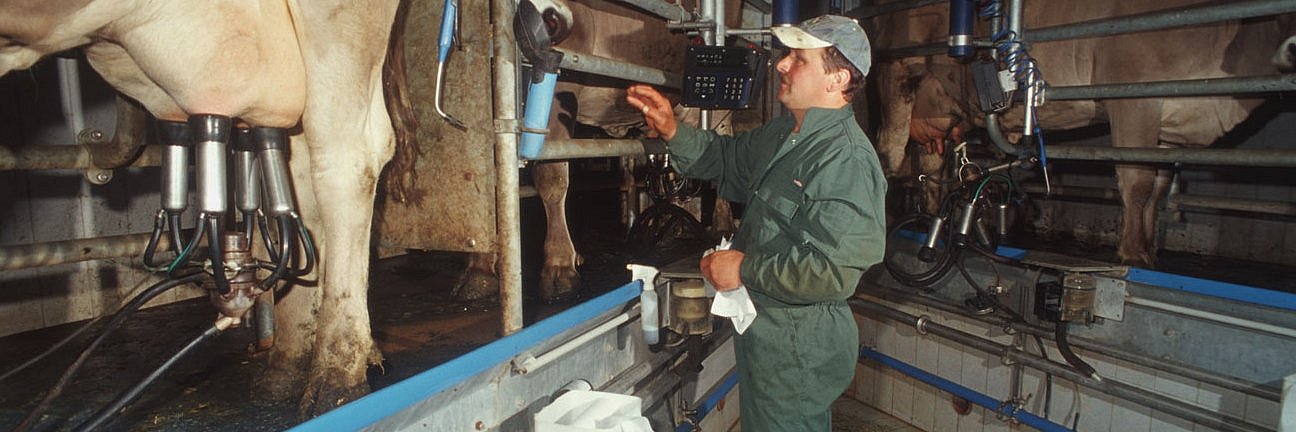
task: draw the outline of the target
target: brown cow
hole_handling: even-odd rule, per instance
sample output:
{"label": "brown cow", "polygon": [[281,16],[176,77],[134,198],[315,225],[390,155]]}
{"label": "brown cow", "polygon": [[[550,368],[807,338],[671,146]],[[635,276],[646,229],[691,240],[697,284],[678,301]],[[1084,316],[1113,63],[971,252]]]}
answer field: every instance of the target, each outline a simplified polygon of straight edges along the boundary
{"label": "brown cow", "polygon": [[[1263,75],[1274,73],[1270,59],[1282,36],[1286,17],[1271,17],[1166,30],[1086,39],[1032,44],[1030,51],[1050,85],[1059,86]],[[1100,101],[1050,101],[1039,110],[1039,125],[1045,129],[1068,129],[1110,121],[1113,144],[1118,147],[1207,146],[1248,116],[1263,101],[1253,98],[1219,97],[1112,99]],[[902,169],[905,145],[912,139],[926,144],[944,137],[946,131],[965,131],[983,116],[974,106],[968,69],[943,56],[889,60],[876,67],[875,75],[885,107],[878,144],[885,168],[892,174]],[[1166,192],[1170,179],[1170,170],[1145,165],[1117,164],[1116,173],[1124,207],[1121,238],[1118,252],[1124,264],[1149,267],[1155,265],[1153,246],[1158,201]],[[1023,13],[1029,39],[1029,29],[1204,4],[1199,0],[1148,2],[1062,0],[1047,2],[1027,2]],[[876,17],[877,50],[943,41],[947,34],[946,7],[938,5]],[[1003,129],[1020,134],[1023,115],[1020,106],[1004,115]],[[924,170],[939,166],[939,158],[926,157]]]}
{"label": "brown cow", "polygon": [[393,153],[393,130],[384,102],[382,65],[398,1],[362,2],[323,0],[305,2],[264,0],[196,2],[155,2],[136,0],[14,0],[0,3],[0,75],[32,66],[43,55],[84,45],[89,62],[116,89],[140,102],[158,119],[184,121],[192,114],[217,114],[238,118],[249,125],[286,128],[301,124],[302,133],[295,137],[291,163],[300,212],[316,237],[320,253],[319,288],[294,289],[278,303],[277,343],[272,353],[271,392],[284,397],[300,397],[303,414],[318,413],[367,393],[366,367],[376,356],[366,304],[369,238],[375,189],[380,170]]}

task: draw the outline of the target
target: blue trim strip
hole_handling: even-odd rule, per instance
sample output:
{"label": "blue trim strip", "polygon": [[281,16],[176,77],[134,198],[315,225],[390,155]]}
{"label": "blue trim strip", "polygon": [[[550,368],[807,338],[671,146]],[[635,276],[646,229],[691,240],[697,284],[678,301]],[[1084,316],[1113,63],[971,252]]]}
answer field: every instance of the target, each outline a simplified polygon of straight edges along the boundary
{"label": "blue trim strip", "polygon": [[688,418],[689,420],[677,426],[676,432],[691,432],[695,430],[694,427],[699,424],[720,401],[735,387],[738,382],[738,375],[736,371],[730,373],[728,376],[718,387],[714,389],[697,409],[696,413]]}
{"label": "blue trim strip", "polygon": [[1130,268],[1125,278],[1130,281],[1216,297],[1289,310],[1296,310],[1296,295],[1289,293],[1223,282],[1158,272],[1139,268]]}
{"label": "blue trim strip", "polygon": [[991,397],[935,375],[861,345],[860,356],[872,359],[935,387],[950,393],[1002,415],[1011,415],[1024,424],[1046,432],[1070,432],[1068,428],[1028,412],[1023,409],[1014,411],[1012,406],[1001,402]]}
{"label": "blue trim strip", "polygon": [[641,289],[640,281],[633,281],[627,285],[569,309],[447,362],[333,410],[291,429],[293,431],[329,431],[361,429],[454,386],[463,381],[511,359],[522,352],[571,328],[637,298]]}

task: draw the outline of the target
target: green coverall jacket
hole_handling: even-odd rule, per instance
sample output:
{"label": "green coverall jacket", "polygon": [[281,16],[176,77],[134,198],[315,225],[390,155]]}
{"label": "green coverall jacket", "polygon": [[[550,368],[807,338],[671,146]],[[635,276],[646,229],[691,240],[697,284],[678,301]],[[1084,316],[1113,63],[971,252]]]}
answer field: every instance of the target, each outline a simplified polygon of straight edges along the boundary
{"label": "green coverall jacket", "polygon": [[798,133],[792,133],[796,122],[790,115],[774,119],[762,127],[730,137],[681,124],[668,147],[676,169],[686,176],[717,181],[720,197],[747,205],[732,247],[745,253],[739,274],[759,312],[751,327],[736,339],[741,401],[742,429],[746,432],[775,431],[829,431],[831,404],[851,382],[858,354],[858,329],[845,300],[853,294],[863,272],[883,258],[885,236],[884,201],[886,184],[875,151],[856,122],[849,105],[839,109],[810,108]]}

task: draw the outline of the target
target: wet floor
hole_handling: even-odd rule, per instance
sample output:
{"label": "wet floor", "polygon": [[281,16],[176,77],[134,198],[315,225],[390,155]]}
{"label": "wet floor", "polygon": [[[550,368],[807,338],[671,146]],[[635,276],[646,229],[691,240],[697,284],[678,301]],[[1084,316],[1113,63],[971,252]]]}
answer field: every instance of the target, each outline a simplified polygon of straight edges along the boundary
{"label": "wet floor", "polygon": [[[379,261],[371,269],[370,309],[374,338],[385,359],[380,367],[371,367],[367,375],[372,389],[381,389],[497,339],[500,327],[499,307],[491,301],[467,302],[455,301],[452,290],[464,266],[463,254],[442,252],[413,252]],[[252,385],[253,372],[266,361],[248,350],[256,335],[248,328],[233,328],[194,349],[101,430],[150,431],[277,431],[299,424],[295,405],[270,401],[258,395]],[[73,430],[153,370],[210,325],[216,313],[204,298],[138,311],[95,352],[32,430],[37,431]],[[584,259],[581,290],[573,297],[553,304],[528,296],[524,300],[524,318],[528,324],[630,281],[625,266],[632,258],[622,252],[625,232],[618,219],[614,192],[573,193],[570,202],[598,202],[600,210],[570,212],[573,240]],[[62,349],[20,373],[0,382],[0,430],[12,430],[31,411],[102,325],[100,321]],[[80,322],[0,338],[0,374],[6,373],[87,324]],[[524,287],[535,285],[543,213],[536,200],[524,200],[523,213],[524,222],[524,244],[538,245],[524,250]]]}

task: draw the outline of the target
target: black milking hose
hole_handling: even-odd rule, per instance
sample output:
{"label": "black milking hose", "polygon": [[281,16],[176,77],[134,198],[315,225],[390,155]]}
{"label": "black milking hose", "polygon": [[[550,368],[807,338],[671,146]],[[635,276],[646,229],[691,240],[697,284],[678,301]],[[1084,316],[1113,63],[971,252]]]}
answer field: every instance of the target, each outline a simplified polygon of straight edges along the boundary
{"label": "black milking hose", "polygon": [[161,294],[175,287],[188,283],[199,281],[207,275],[200,271],[172,279],[165,280],[153,285],[146,289],[121,308],[90,343],[84,348],[79,356],[67,369],[56,384],[26,418],[15,428],[13,432],[22,432],[28,430],[41,416],[48,409],[51,402],[60,394],[89,356],[123,321],[149,301]]}
{"label": "black milking hose", "polygon": [[130,389],[122,394],[106,407],[98,412],[94,417],[78,426],[75,430],[80,431],[89,431],[99,426],[111,417],[124,406],[138,396],[140,392],[201,343],[219,334],[221,330],[219,326],[214,324],[185,346],[145,378]]}
{"label": "black milking hose", "polygon": [[1055,324],[1055,342],[1060,352],[1066,361],[1076,369],[1081,374],[1098,380],[1102,380],[1097,376],[1095,369],[1074,353],[1067,341],[1067,330],[1069,326],[1068,322],[1063,321]]}

